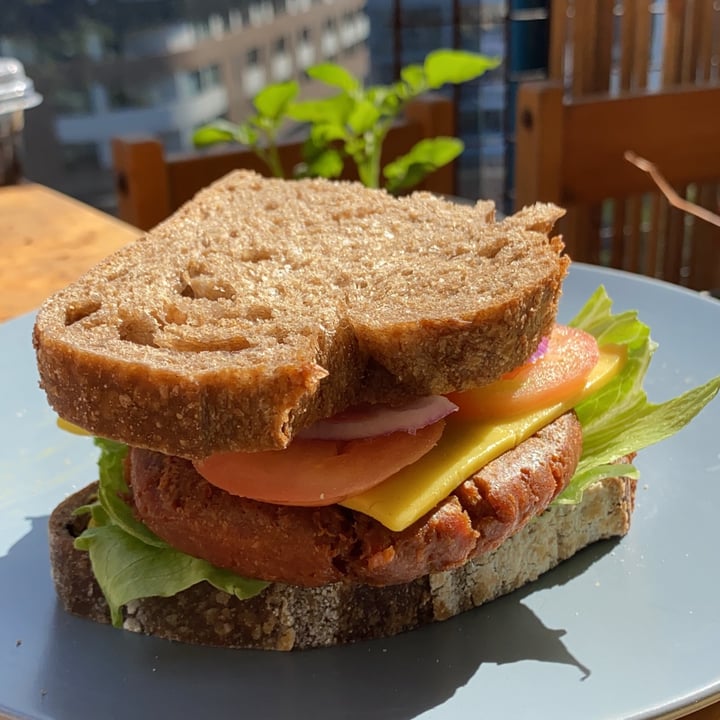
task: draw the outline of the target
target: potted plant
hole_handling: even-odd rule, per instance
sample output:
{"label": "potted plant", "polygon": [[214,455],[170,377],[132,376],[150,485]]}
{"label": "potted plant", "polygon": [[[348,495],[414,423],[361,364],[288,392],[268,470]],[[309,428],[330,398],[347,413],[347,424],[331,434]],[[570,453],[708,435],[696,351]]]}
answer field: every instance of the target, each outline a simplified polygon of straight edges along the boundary
{"label": "potted plant", "polygon": [[381,155],[385,137],[410,101],[425,93],[437,90],[447,84],[459,84],[476,78],[499,65],[499,60],[464,51],[442,49],[431,52],[422,64],[403,67],[399,81],[388,85],[381,84],[366,86],[346,69],[336,63],[323,63],[310,67],[307,72],[311,78],[335,90],[331,96],[320,99],[298,100],[299,86],[296,81],[270,84],[254,97],[255,114],[240,124],[219,120],[197,129],[193,139],[196,146],[205,147],[219,143],[236,142],[249,147],[264,161],[273,176],[285,177],[278,155],[277,141],[283,126],[290,121],[307,123],[309,135],[303,147],[303,163],[294,168],[293,176],[339,177],[348,161],[353,164],[362,183],[369,187],[385,186],[390,192],[399,193],[414,187],[428,174],[452,161],[463,152],[463,142],[455,137],[426,138],[414,145],[410,151],[381,167]]}

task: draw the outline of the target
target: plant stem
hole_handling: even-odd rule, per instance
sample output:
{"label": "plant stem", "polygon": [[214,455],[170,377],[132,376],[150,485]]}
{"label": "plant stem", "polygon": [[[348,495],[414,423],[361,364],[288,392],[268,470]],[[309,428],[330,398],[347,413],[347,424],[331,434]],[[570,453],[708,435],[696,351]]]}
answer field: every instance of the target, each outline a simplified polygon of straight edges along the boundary
{"label": "plant stem", "polygon": [[358,170],[361,181],[367,186],[371,188],[379,188],[381,184],[381,157],[383,145],[390,128],[392,121],[392,117],[379,123],[373,132],[366,136],[364,158],[362,164],[358,163]]}
{"label": "plant stem", "polygon": [[360,177],[362,181],[367,187],[376,188],[380,187],[380,153],[381,145],[377,145],[372,151],[363,166],[358,168]]}
{"label": "plant stem", "polygon": [[269,149],[267,163],[275,177],[280,178],[284,178],[285,176],[284,170],[280,161],[277,145],[273,142]]}
{"label": "plant stem", "polygon": [[263,150],[264,160],[274,177],[279,178],[284,178],[285,174],[281,163],[276,140],[276,133],[268,128],[265,132],[266,140],[266,145]]}

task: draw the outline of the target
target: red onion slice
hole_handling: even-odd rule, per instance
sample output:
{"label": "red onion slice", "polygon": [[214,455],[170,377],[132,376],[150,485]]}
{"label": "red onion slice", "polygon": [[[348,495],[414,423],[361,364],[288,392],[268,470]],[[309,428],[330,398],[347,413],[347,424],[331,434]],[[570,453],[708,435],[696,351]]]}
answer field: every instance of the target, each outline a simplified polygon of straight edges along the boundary
{"label": "red onion slice", "polygon": [[535,351],[530,357],[527,362],[533,363],[545,355],[548,349],[549,345],[549,336],[544,336],[540,341],[538,347]]}
{"label": "red onion slice", "polygon": [[366,405],[350,409],[327,419],[321,420],[298,433],[297,437],[305,439],[349,440],[385,435],[400,431],[413,434],[418,430],[438,421],[458,410],[458,406],[442,395],[422,397],[398,408],[380,404],[374,405]]}

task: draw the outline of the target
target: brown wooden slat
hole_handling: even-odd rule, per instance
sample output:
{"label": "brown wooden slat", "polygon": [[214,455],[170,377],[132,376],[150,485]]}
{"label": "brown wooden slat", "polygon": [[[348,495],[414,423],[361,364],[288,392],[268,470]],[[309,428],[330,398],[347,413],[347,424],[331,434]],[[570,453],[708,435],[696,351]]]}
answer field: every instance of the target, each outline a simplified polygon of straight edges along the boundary
{"label": "brown wooden slat", "polygon": [[656,192],[647,194],[649,206],[649,226],[646,238],[646,247],[647,261],[646,259],[647,274],[653,277],[661,277],[661,269],[660,258],[662,257],[664,236],[664,219],[667,205],[662,197]]}
{"label": "brown wooden slat", "polygon": [[626,216],[625,251],[624,265],[625,269],[634,272],[644,272],[643,265],[641,237],[642,205],[640,196],[634,195],[627,199],[625,212]]}
{"label": "brown wooden slat", "polygon": [[[685,213],[675,208],[670,207],[667,214],[662,273],[664,278],[673,283],[684,284],[688,281],[681,275],[684,264],[685,219]],[[682,188],[684,196],[686,188]]]}
{"label": "brown wooden slat", "polygon": [[[613,0],[583,0],[575,3],[574,13],[573,56],[574,60],[572,84],[573,97],[579,98],[591,93],[608,91],[610,83],[611,58],[613,39]],[[575,241],[582,245],[580,253],[583,258],[591,262],[597,261],[601,237],[601,208],[597,203],[574,207],[572,215],[568,220],[568,225],[572,222]]]}
{"label": "brown wooden slat", "polygon": [[593,235],[593,225],[591,218],[590,209],[586,206],[573,206],[567,208],[567,214],[558,225],[559,232],[562,234],[566,247],[567,254],[575,261],[600,264],[600,249],[597,235]]}
{"label": "brown wooden slat", "polygon": [[[622,92],[647,87],[650,47],[650,0],[625,0],[622,22],[622,45],[620,62],[621,68],[620,87]],[[622,237],[627,243],[625,267],[633,272],[642,272],[640,253],[642,233],[640,226],[642,219],[642,196],[635,195],[623,201],[617,198],[616,204],[624,206],[625,224],[627,231]]]}
{"label": "brown wooden slat", "polygon": [[610,88],[610,82],[612,66],[612,51],[615,37],[614,16],[614,10],[615,0],[598,0],[594,41],[593,81],[589,92],[607,92]]}
{"label": "brown wooden slat", "polygon": [[681,73],[680,78],[682,83],[691,83],[696,81],[700,55],[701,33],[701,24],[702,18],[701,7],[702,3],[695,0],[689,0],[686,9],[683,46],[683,55],[681,61]]}
{"label": "brown wooden slat", "polygon": [[552,0],[550,8],[550,37],[549,60],[549,77],[554,80],[563,81],[565,70],[565,57],[566,47],[569,42],[568,0]]}
{"label": "brown wooden slat", "polygon": [[698,16],[699,32],[699,36],[697,40],[698,46],[697,77],[698,82],[706,82],[710,81],[712,74],[713,52],[713,33],[720,8],[715,6],[714,2],[705,2],[702,0],[696,0],[696,12]]}
{"label": "brown wooden slat", "polygon": [[[627,0],[622,4],[620,74],[620,91],[629,91],[637,87],[644,87],[647,83],[647,70],[649,54],[649,0]],[[614,201],[618,216],[615,226],[614,234],[621,233],[623,258],[622,266],[636,272],[640,271],[639,263],[641,199],[638,195],[626,199],[618,198]]]}
{"label": "brown wooden slat", "polygon": [[[688,284],[693,287],[702,288],[713,288],[720,289],[720,227],[696,219],[693,224]],[[700,185],[696,202],[701,206],[717,212],[720,208],[720,187],[715,184]]]}
{"label": "brown wooden slat", "polygon": [[[594,37],[594,51],[592,61],[592,74],[586,93],[605,93],[610,92],[613,57],[613,48],[615,40],[614,7],[614,0],[598,0],[595,19],[596,29]],[[605,236],[604,217],[604,209],[606,205],[611,206],[613,201],[595,202],[585,207],[584,228],[584,237],[590,246],[586,257],[588,261],[597,264],[602,263],[607,241]],[[618,238],[610,238],[611,242],[617,241],[622,249],[623,237],[622,231]]]}
{"label": "brown wooden slat", "polygon": [[663,84],[667,86],[679,83],[681,79],[684,32],[684,20],[686,0],[667,0],[665,24],[664,50],[663,57]]}
{"label": "brown wooden slat", "polygon": [[611,201],[613,209],[613,221],[612,226],[611,249],[609,264],[613,267],[620,268],[624,267],[625,238],[626,212],[625,201],[619,197]]}
{"label": "brown wooden slat", "polygon": [[[712,40],[712,48],[711,53],[712,57],[716,57],[720,55],[720,6],[714,6]],[[720,63],[713,63],[710,77],[712,81],[716,82],[720,81]]]}
{"label": "brown wooden slat", "polygon": [[597,29],[597,19],[600,0],[585,0],[581,3],[576,3],[573,21],[573,60],[572,93],[574,97],[580,97],[593,91],[596,82],[595,75],[595,40]]}

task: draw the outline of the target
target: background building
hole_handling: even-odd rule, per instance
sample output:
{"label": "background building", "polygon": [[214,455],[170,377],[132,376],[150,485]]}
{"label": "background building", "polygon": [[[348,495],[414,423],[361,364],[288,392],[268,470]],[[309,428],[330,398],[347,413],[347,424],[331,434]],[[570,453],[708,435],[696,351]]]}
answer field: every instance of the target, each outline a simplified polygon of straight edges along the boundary
{"label": "background building", "polygon": [[[438,48],[453,48],[477,52],[505,61],[505,27],[507,4],[504,0],[449,0],[442,2],[431,0],[367,0],[366,11],[370,21],[371,80],[375,82],[389,82],[398,77],[401,67],[413,63],[421,63],[428,52]],[[470,198],[484,197],[500,201],[503,193],[505,151],[504,128],[506,97],[505,62],[499,68],[486,74],[477,80],[447,89],[456,102],[458,134],[464,142],[465,150],[458,162],[458,194]]]}
{"label": "background building", "polygon": [[0,54],[20,58],[45,101],[26,116],[26,176],[100,207],[111,210],[115,202],[109,142],[116,135],[150,134],[162,139],[168,151],[191,150],[191,136],[197,127],[220,116],[240,122],[252,111],[251,100],[265,84],[294,78],[307,85],[304,69],[315,62],[335,60],[363,78],[368,70],[367,42],[369,27],[363,0],[206,0],[180,3],[175,0],[106,0],[102,3],[77,2],[73,13],[66,0],[50,0],[42,6],[20,0],[2,0],[12,5],[0,31]]}

